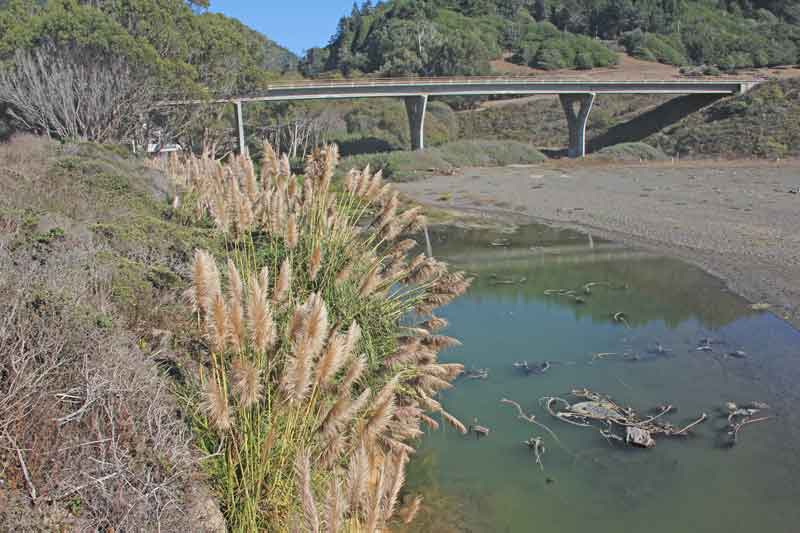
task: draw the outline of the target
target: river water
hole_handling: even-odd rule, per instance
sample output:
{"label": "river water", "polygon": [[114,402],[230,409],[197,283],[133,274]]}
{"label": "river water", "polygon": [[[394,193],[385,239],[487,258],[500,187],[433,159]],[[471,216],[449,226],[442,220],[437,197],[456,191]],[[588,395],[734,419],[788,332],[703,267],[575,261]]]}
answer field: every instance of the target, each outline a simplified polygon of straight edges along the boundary
{"label": "river water", "polygon": [[[693,266],[573,232],[533,224],[510,232],[456,229],[433,231],[431,238],[434,255],[476,276],[470,292],[440,312],[452,324],[442,333],[460,338],[464,345],[444,352],[440,359],[489,370],[488,380],[459,379],[455,387],[442,395],[443,406],[467,424],[476,422],[492,430],[485,438],[465,437],[448,427],[426,434],[409,467],[408,489],[425,497],[421,513],[408,530],[431,532],[467,531],[480,532],[598,533],[627,531],[668,532],[800,532],[800,332],[770,314],[753,310],[750,304],[729,291],[719,281]],[[550,417],[538,401],[542,396],[566,396],[571,389],[584,387],[611,396],[619,403],[648,414],[656,405],[673,404],[678,410],[667,418],[680,427],[706,412],[712,417],[685,438],[656,437],[657,447],[645,450],[609,444],[596,430],[571,426]],[[734,448],[724,446],[724,403],[767,402],[774,419],[744,427]],[[522,420],[501,398],[513,399],[556,433],[561,445],[540,428]],[[581,304],[567,297],[544,294],[547,289],[579,289],[588,282],[607,282],[611,285],[595,285]],[[545,375],[526,376],[512,365],[519,360],[552,362]],[[543,437],[546,448],[541,471],[523,441],[534,436]],[[696,350],[703,337],[718,340],[711,353]],[[746,358],[726,356],[737,349],[746,352]],[[611,319],[618,312],[624,313],[627,324]],[[618,354],[596,359],[597,352]]]}

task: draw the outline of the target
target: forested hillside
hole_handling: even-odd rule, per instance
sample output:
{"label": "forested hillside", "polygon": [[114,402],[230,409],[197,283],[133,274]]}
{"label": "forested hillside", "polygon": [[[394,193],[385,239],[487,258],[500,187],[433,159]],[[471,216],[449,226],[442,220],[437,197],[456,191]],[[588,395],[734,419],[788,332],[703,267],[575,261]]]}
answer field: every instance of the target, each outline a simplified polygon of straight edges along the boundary
{"label": "forested hillside", "polygon": [[222,154],[230,149],[231,110],[222,105],[166,109],[154,107],[154,103],[167,98],[199,99],[251,92],[265,86],[271,80],[296,73],[297,56],[237,20],[206,11],[206,0],[116,0],[4,0],[0,7],[0,138],[20,129],[59,138],[103,142],[137,142],[140,146],[154,141],[177,142],[202,150],[217,146]]}
{"label": "forested hillside", "polygon": [[202,88],[216,92],[233,92],[257,86],[278,72],[294,69],[296,62],[294,55],[235,19],[206,12],[207,0],[130,0],[125,2],[72,0],[50,0],[42,2],[31,0],[6,0],[0,6],[0,62],[10,60],[16,51],[51,45],[59,48],[72,47],[82,52],[123,57],[132,68],[143,68],[158,74],[160,83],[175,89]]}
{"label": "forested hillside", "polygon": [[632,56],[677,65],[713,65],[725,69],[754,66],[793,64],[798,61],[800,37],[800,5],[792,0],[392,0],[374,5],[368,0],[340,21],[338,30],[327,47],[311,49],[301,63],[301,70],[309,76],[336,70],[346,75],[370,74],[393,75],[465,75],[490,73],[489,61],[511,51],[514,62],[544,69],[571,68],[588,69],[615,63],[615,55],[603,44],[620,43]]}

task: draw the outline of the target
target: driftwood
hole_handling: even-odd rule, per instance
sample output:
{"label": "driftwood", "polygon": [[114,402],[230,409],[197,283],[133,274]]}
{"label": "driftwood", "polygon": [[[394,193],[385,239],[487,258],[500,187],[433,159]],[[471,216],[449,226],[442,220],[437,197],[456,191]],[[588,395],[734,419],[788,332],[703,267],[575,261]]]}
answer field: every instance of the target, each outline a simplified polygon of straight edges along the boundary
{"label": "driftwood", "polygon": [[627,320],[627,315],[623,312],[617,312],[612,314],[612,320],[615,322],[624,324],[627,328],[631,328]]}
{"label": "driftwood", "polygon": [[520,404],[512,400],[505,398],[499,400],[503,403],[511,405],[517,410],[518,416],[520,419],[540,427],[549,433],[560,447],[569,454],[572,455],[570,451],[563,445],[555,433],[546,425],[537,421],[535,415],[526,414],[523,410]]}
{"label": "driftwood", "polygon": [[727,419],[728,423],[727,430],[727,435],[729,439],[729,446],[737,444],[739,431],[744,427],[748,425],[765,421],[775,417],[772,415],[766,415],[758,416],[764,409],[769,409],[769,405],[762,402],[753,402],[745,406],[739,406],[732,402],[727,402],[726,407],[728,412]]}
{"label": "driftwood", "polygon": [[511,279],[500,279],[498,278],[490,280],[490,285],[509,285],[522,284],[527,281],[527,277],[522,277],[517,280]]}
{"label": "driftwood", "polygon": [[748,357],[748,355],[745,351],[741,350],[734,350],[736,351],[727,352],[726,357],[730,357],[734,358],[743,359]]}
{"label": "driftwood", "polygon": [[704,413],[696,420],[681,429],[676,428],[673,424],[658,420],[675,410],[672,405],[661,406],[656,414],[645,418],[631,408],[619,405],[608,396],[596,393],[587,389],[576,389],[571,392],[572,396],[583,401],[572,403],[560,397],[545,397],[540,400],[544,405],[550,415],[563,422],[580,427],[597,428],[603,437],[608,440],[623,441],[623,436],[618,433],[624,431],[624,442],[631,445],[647,448],[655,447],[655,436],[661,435],[671,437],[688,435],[689,430],[706,420],[708,416]]}
{"label": "driftwood", "polygon": [[543,472],[544,469],[542,458],[546,450],[543,444],[543,441],[541,437],[532,437],[523,442],[535,456],[536,462],[539,466]]}
{"label": "driftwood", "polygon": [[534,363],[533,365],[529,365],[528,361],[518,361],[513,363],[513,367],[521,370],[526,376],[535,375],[541,375],[545,373],[550,369],[551,365],[550,361],[545,361],[541,363]]}
{"label": "driftwood", "polygon": [[665,347],[658,342],[654,347],[647,350],[648,354],[656,355],[665,356],[673,352],[671,349]]}
{"label": "driftwood", "polygon": [[546,289],[544,292],[545,295],[550,296],[557,296],[566,297],[572,300],[574,303],[581,304],[585,303],[587,301],[582,296],[578,295],[577,291],[569,289]]}
{"label": "driftwood", "polygon": [[464,371],[462,375],[463,375],[465,379],[479,379],[484,380],[488,378],[489,372],[488,368],[482,368],[480,369],[472,369]]}
{"label": "driftwood", "polygon": [[487,436],[490,432],[490,429],[484,426],[477,424],[477,419],[475,419],[474,423],[468,427],[468,432],[476,434],[476,439]]}
{"label": "driftwood", "polygon": [[716,345],[727,345],[726,341],[716,338],[709,337],[700,339],[697,346],[696,351],[707,352],[711,352],[715,349],[713,347]]}
{"label": "driftwood", "polygon": [[651,448],[655,446],[655,441],[652,437],[650,432],[639,427],[631,426],[626,427],[626,435],[625,442],[631,444],[641,447],[647,448]]}
{"label": "driftwood", "polygon": [[615,290],[628,290],[628,284],[614,284],[610,282],[606,281],[594,281],[585,283],[582,288],[584,293],[588,295],[592,293],[592,288],[596,286],[600,286]]}
{"label": "driftwood", "polygon": [[592,363],[596,360],[601,360],[615,357],[621,354],[614,352],[601,352],[599,353],[593,353],[592,356]]}

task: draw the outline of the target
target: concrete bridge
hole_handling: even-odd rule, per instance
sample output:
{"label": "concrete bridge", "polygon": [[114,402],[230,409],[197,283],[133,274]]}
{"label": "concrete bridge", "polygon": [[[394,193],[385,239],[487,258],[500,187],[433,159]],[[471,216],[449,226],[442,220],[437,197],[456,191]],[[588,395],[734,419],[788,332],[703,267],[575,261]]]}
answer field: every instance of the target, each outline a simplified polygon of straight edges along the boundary
{"label": "concrete bridge", "polygon": [[412,150],[424,150],[424,123],[428,96],[484,95],[558,95],[566,116],[569,133],[568,156],[583,157],[586,152],[586,125],[596,94],[663,94],[686,95],[690,100],[697,96],[697,105],[701,107],[720,97],[745,92],[758,83],[750,80],[710,80],[613,81],[559,80],[543,80],[539,78],[499,77],[469,77],[465,78],[403,78],[332,81],[328,80],[301,81],[269,85],[264,94],[220,99],[202,100],[164,101],[160,105],[183,105],[217,103],[235,103],[239,146],[244,150],[245,142],[242,107],[245,103],[313,99],[369,98],[374,97],[397,97],[405,100],[411,134]]}

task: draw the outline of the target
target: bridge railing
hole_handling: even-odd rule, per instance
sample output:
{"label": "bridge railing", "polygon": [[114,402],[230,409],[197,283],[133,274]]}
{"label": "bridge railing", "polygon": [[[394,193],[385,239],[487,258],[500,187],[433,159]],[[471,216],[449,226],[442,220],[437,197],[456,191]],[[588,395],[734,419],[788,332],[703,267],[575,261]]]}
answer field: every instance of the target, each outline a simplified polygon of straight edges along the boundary
{"label": "bridge railing", "polygon": [[672,83],[715,84],[724,83],[739,84],[753,80],[744,80],[721,77],[705,77],[701,80],[693,78],[653,79],[595,80],[578,77],[565,77],[553,78],[524,75],[512,76],[474,76],[452,77],[417,77],[395,78],[365,78],[352,80],[324,79],[270,83],[265,90],[278,89],[306,88],[364,87],[407,85],[468,85],[530,83],[582,83],[613,84]]}
{"label": "bridge railing", "polygon": [[588,79],[584,77],[566,77],[552,78],[548,76],[512,75],[498,76],[427,77],[385,78],[364,78],[352,80],[330,79],[302,80],[271,83],[257,92],[246,95],[209,95],[204,99],[183,100],[165,98],[156,105],[194,104],[242,101],[269,97],[272,91],[285,91],[289,90],[351,88],[392,87],[414,87],[460,85],[472,86],[528,84],[532,86],[539,85],[566,84],[585,84],[597,86],[617,86],[650,84],[673,85],[679,87],[684,84],[698,86],[723,84],[748,88],[759,81],[719,77],[698,79],[694,78],[648,79],[605,80],[601,79]]}

